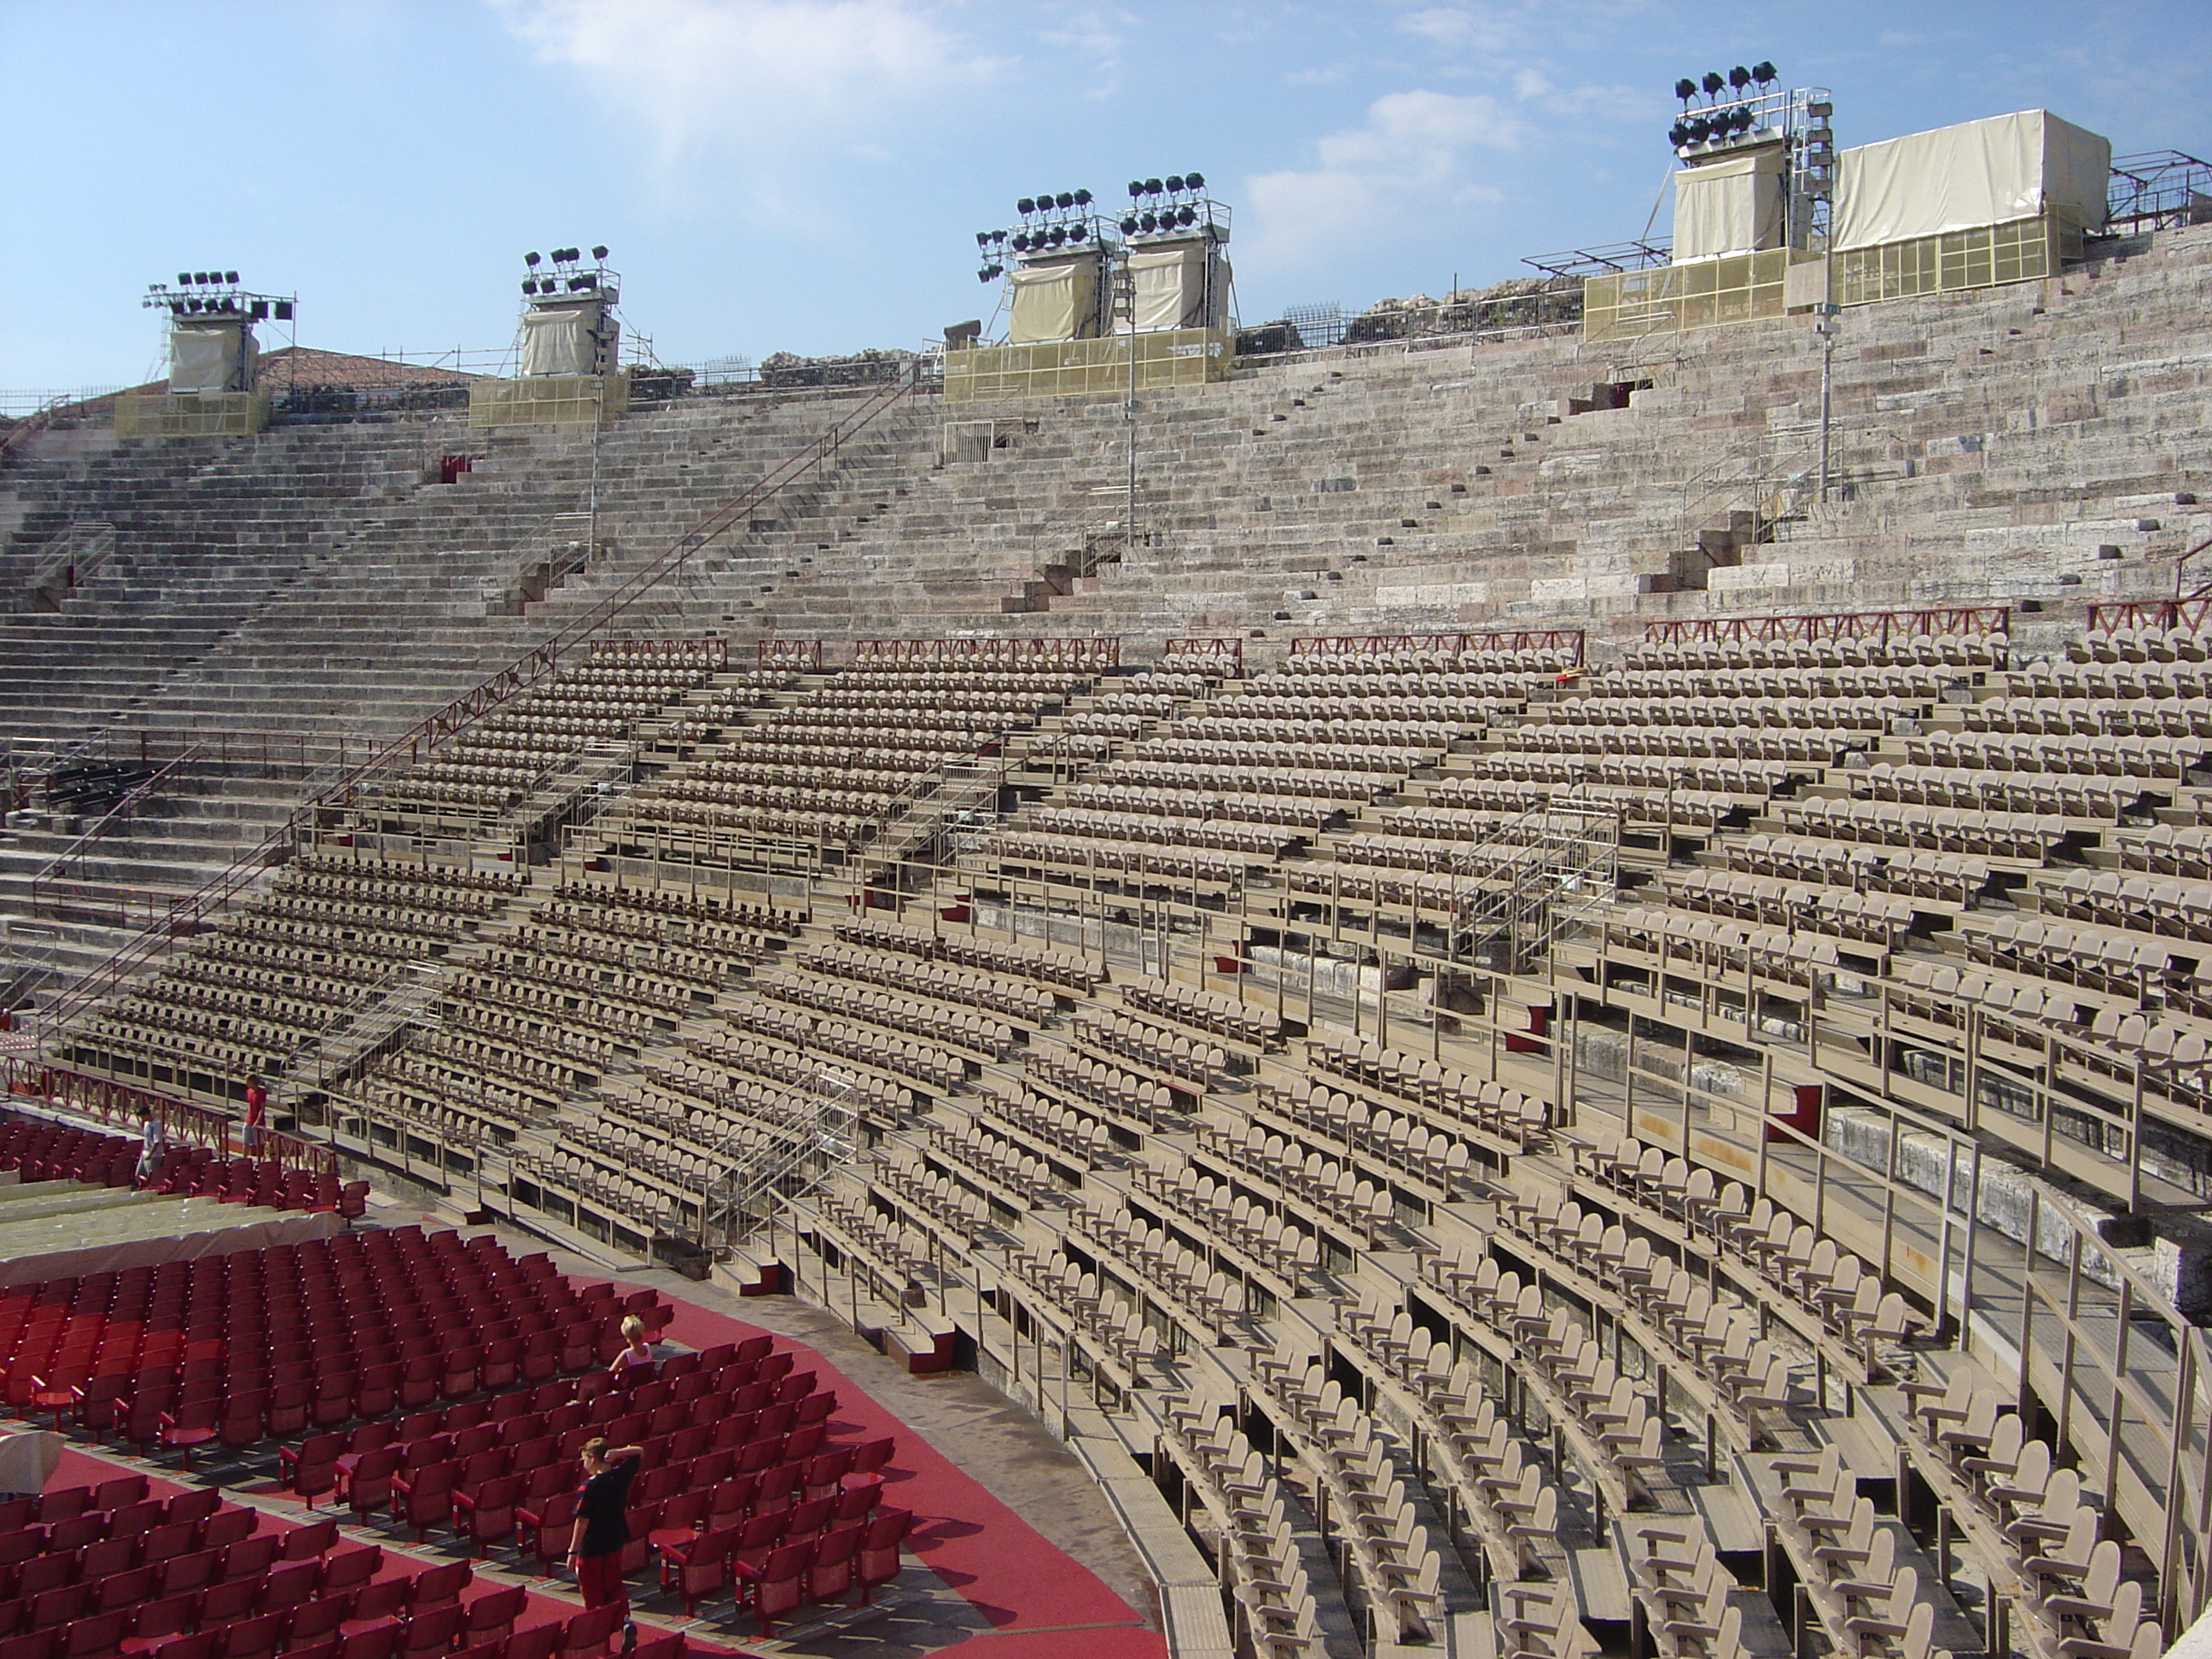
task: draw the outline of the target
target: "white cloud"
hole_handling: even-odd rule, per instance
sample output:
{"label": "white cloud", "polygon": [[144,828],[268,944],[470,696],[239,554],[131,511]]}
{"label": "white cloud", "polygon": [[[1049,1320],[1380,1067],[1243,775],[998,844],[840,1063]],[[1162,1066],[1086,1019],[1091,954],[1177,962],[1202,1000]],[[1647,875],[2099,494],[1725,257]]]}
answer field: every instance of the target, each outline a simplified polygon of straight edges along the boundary
{"label": "white cloud", "polygon": [[737,183],[755,210],[775,217],[799,216],[807,174],[825,156],[884,156],[885,131],[918,110],[976,89],[999,68],[914,0],[487,0],[503,23],[544,62],[573,69],[604,100],[649,132],[664,188],[688,165],[707,160],[735,161],[737,176],[720,175],[718,184]]}
{"label": "white cloud", "polygon": [[1316,143],[1316,168],[1267,173],[1248,180],[1246,193],[1257,228],[1247,245],[1250,254],[1279,264],[1295,264],[1342,246],[1348,237],[1377,234],[1401,224],[1418,208],[1498,201],[1501,193],[1469,176],[1470,151],[1510,151],[1519,146],[1526,129],[1511,112],[1488,94],[1456,95],[1418,89],[1387,94],[1370,104],[1363,126],[1324,136]]}
{"label": "white cloud", "polygon": [[1114,97],[1121,90],[1122,50],[1131,31],[1142,27],[1142,20],[1133,13],[1118,9],[1079,9],[1067,14],[1060,26],[1041,30],[1036,37],[1041,44],[1064,55],[1091,82],[1082,95],[1088,100],[1099,102]]}

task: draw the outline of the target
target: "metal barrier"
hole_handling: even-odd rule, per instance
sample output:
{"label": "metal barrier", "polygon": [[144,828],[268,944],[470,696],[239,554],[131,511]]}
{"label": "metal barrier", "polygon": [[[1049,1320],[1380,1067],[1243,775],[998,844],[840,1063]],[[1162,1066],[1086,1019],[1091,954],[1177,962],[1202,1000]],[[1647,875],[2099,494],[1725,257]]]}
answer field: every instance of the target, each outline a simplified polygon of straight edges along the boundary
{"label": "metal barrier", "polygon": [[1893,611],[1647,621],[1644,627],[1645,643],[1792,642],[1851,640],[1885,642],[1893,638],[1942,635],[1973,635],[2009,633],[2010,608],[2003,606],[1943,608],[1907,611]]}
{"label": "metal barrier", "polygon": [[51,1109],[111,1124],[134,1134],[149,1114],[157,1118],[171,1146],[205,1146],[228,1158],[249,1158],[318,1175],[337,1175],[337,1156],[329,1147],[266,1126],[258,1130],[254,1146],[246,1145],[241,1119],[145,1090],[22,1056],[0,1054],[0,1087],[9,1097],[36,1099]]}

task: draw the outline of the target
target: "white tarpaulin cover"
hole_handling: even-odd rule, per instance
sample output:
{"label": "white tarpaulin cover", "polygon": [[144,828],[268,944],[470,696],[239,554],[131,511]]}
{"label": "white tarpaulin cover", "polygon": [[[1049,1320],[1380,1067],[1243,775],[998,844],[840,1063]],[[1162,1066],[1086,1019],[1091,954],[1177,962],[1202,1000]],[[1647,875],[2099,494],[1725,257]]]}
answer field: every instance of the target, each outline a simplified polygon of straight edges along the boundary
{"label": "white tarpaulin cover", "polygon": [[1674,173],[1675,205],[1673,257],[1675,262],[1779,246],[1783,237],[1784,155],[1778,148],[1771,147],[1705,163]]}
{"label": "white tarpaulin cover", "polygon": [[1011,272],[1012,298],[1008,343],[1015,344],[1089,337],[1096,333],[1097,261],[1096,256],[1087,253],[1074,258],[1021,265]]}
{"label": "white tarpaulin cover", "polygon": [[1206,313],[1206,274],[1207,245],[1202,238],[1191,238],[1131,248],[1127,258],[1133,280],[1137,330],[1147,331],[1207,326],[1211,320]]}
{"label": "white tarpaulin cover", "polygon": [[2093,230],[2106,222],[2111,142],[2041,110],[2028,110],[1847,149],[1839,153],[1832,246],[1839,251],[1907,240],[2038,216],[2049,209],[2071,226]]}
{"label": "white tarpaulin cover", "polygon": [[240,363],[241,342],[251,343],[242,322],[228,321],[212,324],[173,323],[170,331],[170,370],[167,388],[173,392],[214,392],[250,389]]}
{"label": "white tarpaulin cover", "polygon": [[595,337],[601,313],[598,304],[581,303],[532,309],[525,313],[520,374],[524,376],[556,375],[592,375],[599,373],[599,342]]}

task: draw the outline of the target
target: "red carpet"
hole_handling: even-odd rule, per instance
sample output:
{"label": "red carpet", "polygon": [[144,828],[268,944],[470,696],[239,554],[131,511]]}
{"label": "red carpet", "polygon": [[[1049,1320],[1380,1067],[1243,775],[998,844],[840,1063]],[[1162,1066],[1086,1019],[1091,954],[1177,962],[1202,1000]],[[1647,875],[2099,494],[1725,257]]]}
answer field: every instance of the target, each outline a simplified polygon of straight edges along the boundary
{"label": "red carpet", "polygon": [[[814,1350],[779,1335],[775,1346],[799,1354],[800,1368],[813,1368],[840,1395],[834,1431],[840,1435],[899,1437],[884,1501],[914,1510],[918,1521],[906,1547],[994,1626],[954,1646],[974,1649],[975,1659],[1042,1659],[1079,1650],[1086,1659],[1165,1659],[1164,1638],[1143,1627],[1142,1617],[1096,1576],[1053,1545]],[[676,1317],[662,1335],[690,1348],[763,1334],[760,1328],[669,1297]]]}
{"label": "red carpet", "polygon": [[[1056,1547],[824,1358],[800,1342],[778,1336],[774,1345],[797,1355],[799,1366],[816,1370],[840,1397],[832,1430],[842,1438],[896,1435],[899,1450],[887,1474],[886,1501],[915,1511],[918,1520],[906,1547],[992,1626],[953,1645],[975,1649],[975,1659],[1042,1659],[1079,1650],[1089,1659],[1166,1659],[1164,1638],[1145,1628],[1142,1615],[1085,1567]],[[693,1349],[764,1334],[760,1328],[669,1297],[676,1316],[663,1335]],[[133,1468],[70,1447],[64,1449],[50,1486],[90,1484]],[[576,1611],[577,1602],[532,1591],[521,1624],[527,1626],[563,1618]],[[290,1494],[272,1483],[246,1489],[257,1501],[314,1519]],[[690,1646],[702,1656],[725,1656],[733,1650],[714,1641],[693,1637]],[[394,1552],[385,1571],[420,1570]],[[155,1477],[151,1483],[157,1493],[185,1489]],[[272,1515],[270,1525],[294,1524]]]}

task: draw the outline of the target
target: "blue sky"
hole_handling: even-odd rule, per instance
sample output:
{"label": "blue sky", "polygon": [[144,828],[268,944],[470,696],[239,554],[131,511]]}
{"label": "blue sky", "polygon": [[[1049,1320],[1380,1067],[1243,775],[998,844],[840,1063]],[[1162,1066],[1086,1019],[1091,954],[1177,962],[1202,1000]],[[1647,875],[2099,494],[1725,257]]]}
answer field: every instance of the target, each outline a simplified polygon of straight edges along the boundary
{"label": "blue sky", "polygon": [[1521,257],[1638,234],[1664,183],[1675,77],[1771,58],[1789,83],[1831,87],[1843,144],[2039,104],[2111,137],[2118,153],[2170,147],[2209,155],[2204,3],[1641,3],[1639,0],[1537,0],[1537,3],[1034,4],[851,0],[211,0],[191,7],[109,0],[0,0],[0,94],[11,142],[0,179],[0,390],[135,382],[159,364],[160,328],[137,305],[148,283],[219,262],[264,290],[301,295],[302,342],[338,350],[501,349],[513,336],[523,251],[604,240],[626,279],[624,315],[667,362],[916,344],[995,300],[975,277],[973,231],[1010,223],[1017,196],[1085,185],[1114,203],[1130,176],[1200,168],[1233,209],[1238,310],[1255,322],[1291,303],[1372,300],[1525,273]]}

